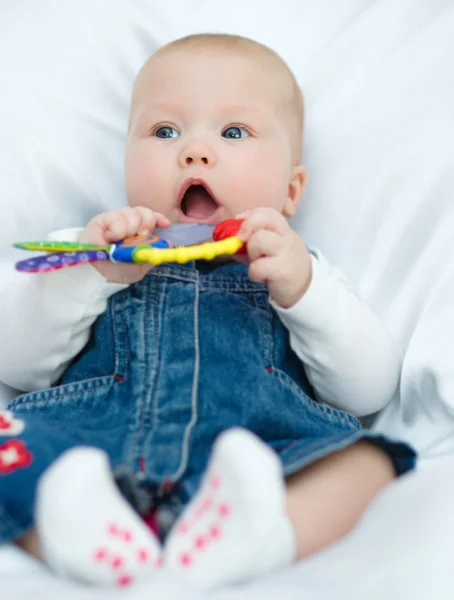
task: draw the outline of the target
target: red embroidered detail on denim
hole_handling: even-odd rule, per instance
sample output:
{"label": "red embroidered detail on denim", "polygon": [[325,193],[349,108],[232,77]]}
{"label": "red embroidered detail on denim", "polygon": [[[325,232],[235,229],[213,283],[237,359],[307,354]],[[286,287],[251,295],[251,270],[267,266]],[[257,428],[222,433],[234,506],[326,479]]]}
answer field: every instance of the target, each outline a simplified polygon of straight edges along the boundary
{"label": "red embroidered detail on denim", "polygon": [[126,379],[122,376],[118,375],[114,375],[114,379],[120,382],[124,382],[125,380]]}
{"label": "red embroidered detail on denim", "polygon": [[24,430],[25,426],[24,422],[22,420],[15,418],[14,414],[9,411],[5,410],[0,410],[0,436],[17,436]]}
{"label": "red embroidered detail on denim", "polygon": [[6,420],[4,416],[0,415],[0,429],[3,430],[9,429],[11,428],[11,424],[10,422]]}
{"label": "red embroidered detail on denim", "polygon": [[32,463],[33,457],[32,453],[30,452],[22,441],[17,439],[15,440],[10,440],[0,446],[0,474],[8,474],[13,472],[18,469],[27,467]]}
{"label": "red embroidered detail on denim", "polygon": [[271,373],[273,371],[273,367],[271,366],[267,368],[266,367],[266,371],[269,373]]}

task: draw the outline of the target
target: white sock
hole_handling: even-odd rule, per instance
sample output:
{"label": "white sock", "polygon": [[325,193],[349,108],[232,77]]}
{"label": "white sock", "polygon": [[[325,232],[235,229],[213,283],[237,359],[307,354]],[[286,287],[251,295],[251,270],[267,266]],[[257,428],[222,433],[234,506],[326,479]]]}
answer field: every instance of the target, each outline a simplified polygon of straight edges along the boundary
{"label": "white sock", "polygon": [[223,433],[216,441],[207,471],[199,490],[171,531],[164,552],[165,565],[198,586],[205,589],[224,584],[245,581],[267,572],[289,564],[295,557],[295,538],[293,528],[286,514],[285,486],[279,461],[275,453],[255,436],[246,430],[235,428]]}
{"label": "white sock", "polygon": [[161,548],[157,539],[121,495],[114,482],[107,455],[97,448],[79,447],[68,451],[44,472],[38,483],[36,514],[36,525],[44,558],[50,567],[59,573],[90,583],[123,586],[129,585],[140,578],[149,577],[153,571],[161,566]]}

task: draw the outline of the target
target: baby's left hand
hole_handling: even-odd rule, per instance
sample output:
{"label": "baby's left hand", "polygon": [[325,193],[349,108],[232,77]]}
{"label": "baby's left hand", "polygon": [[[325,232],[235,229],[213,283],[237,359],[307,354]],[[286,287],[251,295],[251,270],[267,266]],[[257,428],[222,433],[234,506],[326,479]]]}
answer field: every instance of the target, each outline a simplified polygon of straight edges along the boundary
{"label": "baby's left hand", "polygon": [[249,262],[249,275],[252,280],[258,283],[266,283],[272,299],[275,303],[284,308],[290,308],[303,296],[310,284],[312,273],[310,256],[306,246],[302,239],[292,230],[285,217],[274,208],[259,208],[240,214],[236,218],[244,220],[238,234],[239,239],[247,243],[247,251]]}

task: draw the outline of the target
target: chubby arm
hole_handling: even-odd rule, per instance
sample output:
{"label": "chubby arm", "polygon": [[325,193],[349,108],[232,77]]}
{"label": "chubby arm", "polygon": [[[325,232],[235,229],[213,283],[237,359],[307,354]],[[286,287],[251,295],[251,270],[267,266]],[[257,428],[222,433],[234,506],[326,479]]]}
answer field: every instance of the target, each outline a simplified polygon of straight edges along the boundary
{"label": "chubby arm", "polygon": [[[88,264],[52,272],[36,274],[17,274],[16,278],[0,292],[0,381],[18,390],[29,391],[50,387],[61,375],[70,361],[87,343],[93,322],[106,308],[108,297],[125,286],[107,283],[105,278]],[[50,238],[63,241],[77,241],[81,230],[73,229],[54,233]]]}
{"label": "chubby arm", "polygon": [[388,404],[397,389],[402,363],[402,354],[397,344],[373,312],[359,299],[342,273],[330,266],[320,253],[314,252],[312,256],[312,275],[311,282],[306,292],[297,303],[287,310],[271,302],[290,334],[290,342],[293,349],[304,364],[309,379],[319,400],[358,416],[362,416],[376,412]]}
{"label": "chubby arm", "polygon": [[331,267],[319,252],[309,253],[303,241],[291,228],[283,216],[273,209],[257,209],[241,215],[245,220],[237,236],[248,244],[249,276],[255,281],[267,284],[270,294],[270,301],[290,333],[290,344],[303,363],[318,399],[359,416],[373,413],[382,408],[390,401],[398,386],[402,359],[400,349],[376,316],[356,295],[348,281],[338,270]]}
{"label": "chubby arm", "polygon": [[[46,273],[20,275],[0,293],[0,381],[18,390],[30,391],[49,387],[60,377],[69,363],[87,343],[92,326],[97,317],[105,311],[108,298],[114,293],[143,278],[152,265],[114,264],[104,261],[98,261],[93,263]],[[49,239],[61,241],[78,241],[104,245],[121,240],[126,237],[153,231],[156,226],[167,227],[171,224],[166,217],[143,207],[125,207],[118,210],[100,214],[93,218],[84,229],[73,229],[54,232]]]}

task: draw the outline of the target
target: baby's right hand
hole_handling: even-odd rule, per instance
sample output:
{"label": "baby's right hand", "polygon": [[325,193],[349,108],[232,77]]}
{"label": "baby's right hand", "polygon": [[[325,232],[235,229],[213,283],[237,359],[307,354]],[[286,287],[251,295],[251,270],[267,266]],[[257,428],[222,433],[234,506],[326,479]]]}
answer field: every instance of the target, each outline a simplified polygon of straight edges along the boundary
{"label": "baby's right hand", "polygon": [[[156,227],[165,228],[171,225],[170,221],[163,215],[142,206],[138,207],[127,207],[114,211],[100,214],[93,218],[79,237],[79,242],[106,246],[122,240],[127,237],[138,235],[146,235],[152,232]],[[112,263],[108,261],[98,261],[91,263],[109,282],[127,284],[135,283],[143,278],[153,266],[149,264],[119,263]]]}

